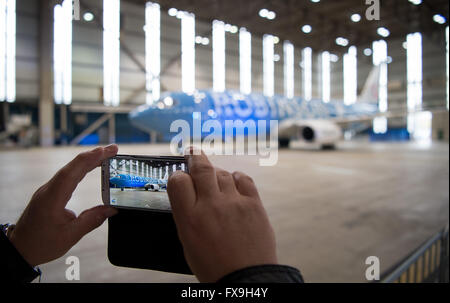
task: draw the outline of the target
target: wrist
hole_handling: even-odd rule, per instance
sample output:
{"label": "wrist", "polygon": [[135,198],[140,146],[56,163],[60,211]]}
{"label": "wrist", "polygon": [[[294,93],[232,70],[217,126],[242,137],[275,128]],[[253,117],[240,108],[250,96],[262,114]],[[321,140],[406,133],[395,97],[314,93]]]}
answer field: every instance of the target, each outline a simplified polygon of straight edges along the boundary
{"label": "wrist", "polygon": [[11,241],[10,237],[15,227],[15,224],[11,224],[7,223],[9,224],[1,224],[0,227],[0,232],[4,233],[5,236]]}
{"label": "wrist", "polygon": [[22,245],[19,245],[17,240],[16,225],[10,225],[8,229],[5,233],[7,237],[10,242],[15,248],[17,251],[30,266],[33,267],[37,266],[37,264],[35,264],[32,262],[30,262],[30,259],[26,255],[23,247],[19,247]]}
{"label": "wrist", "polygon": [[14,231],[15,227],[15,224],[8,224],[5,230],[4,229],[5,234],[12,244],[12,235]]}

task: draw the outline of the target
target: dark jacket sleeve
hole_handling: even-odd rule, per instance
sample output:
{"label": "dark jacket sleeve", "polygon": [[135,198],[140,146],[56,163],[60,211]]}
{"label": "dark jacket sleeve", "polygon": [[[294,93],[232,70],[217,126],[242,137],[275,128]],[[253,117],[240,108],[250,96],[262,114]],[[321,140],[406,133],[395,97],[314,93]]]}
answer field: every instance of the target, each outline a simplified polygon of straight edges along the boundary
{"label": "dark jacket sleeve", "polygon": [[12,244],[4,233],[0,230],[0,281],[15,283],[25,283],[33,281],[37,277],[41,274],[39,270],[36,270],[29,265]]}
{"label": "dark jacket sleeve", "polygon": [[227,275],[218,281],[218,283],[303,283],[304,281],[302,276],[299,270],[295,268],[289,266],[281,265],[262,265],[245,268],[236,271]]}

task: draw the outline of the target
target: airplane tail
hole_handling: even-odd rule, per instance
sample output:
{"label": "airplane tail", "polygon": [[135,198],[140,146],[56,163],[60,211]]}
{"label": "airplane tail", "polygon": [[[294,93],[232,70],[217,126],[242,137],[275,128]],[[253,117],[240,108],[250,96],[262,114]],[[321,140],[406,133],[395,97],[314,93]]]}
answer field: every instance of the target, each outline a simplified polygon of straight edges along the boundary
{"label": "airplane tail", "polygon": [[370,72],[362,91],[360,96],[358,98],[358,102],[364,103],[377,104],[378,104],[379,98],[379,92],[380,70],[380,66],[376,66]]}

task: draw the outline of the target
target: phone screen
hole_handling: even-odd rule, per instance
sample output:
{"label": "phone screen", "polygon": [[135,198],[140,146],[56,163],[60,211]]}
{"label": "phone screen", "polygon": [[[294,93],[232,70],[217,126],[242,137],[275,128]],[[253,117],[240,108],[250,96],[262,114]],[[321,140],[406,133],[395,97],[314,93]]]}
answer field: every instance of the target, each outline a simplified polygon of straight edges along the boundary
{"label": "phone screen", "polygon": [[167,182],[170,175],[177,170],[181,170],[187,172],[187,166],[184,157],[156,157],[134,156],[117,156],[109,160],[109,200],[111,206],[171,211],[169,199],[167,193]]}

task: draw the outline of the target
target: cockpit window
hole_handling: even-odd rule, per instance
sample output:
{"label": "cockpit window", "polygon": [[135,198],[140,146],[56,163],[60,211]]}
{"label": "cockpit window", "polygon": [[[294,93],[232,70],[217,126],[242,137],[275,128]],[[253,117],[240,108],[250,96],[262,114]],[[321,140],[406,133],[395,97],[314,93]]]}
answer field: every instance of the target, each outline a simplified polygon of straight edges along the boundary
{"label": "cockpit window", "polygon": [[156,106],[160,109],[164,109],[171,108],[177,105],[178,103],[178,101],[170,96],[167,96],[157,103]]}

